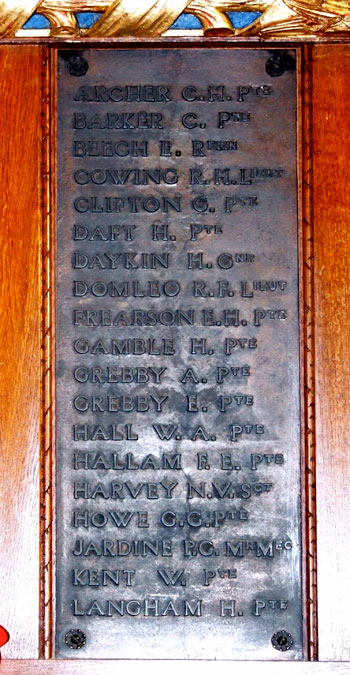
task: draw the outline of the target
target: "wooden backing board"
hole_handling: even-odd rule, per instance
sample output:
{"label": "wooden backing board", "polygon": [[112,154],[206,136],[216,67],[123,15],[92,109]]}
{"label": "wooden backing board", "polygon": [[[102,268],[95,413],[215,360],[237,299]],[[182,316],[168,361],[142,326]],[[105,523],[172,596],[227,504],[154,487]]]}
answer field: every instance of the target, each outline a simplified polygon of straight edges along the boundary
{"label": "wooden backing board", "polygon": [[[157,661],[151,660],[147,661],[109,660],[79,660],[72,662],[60,660],[54,661],[8,661],[4,660],[0,665],[0,673],[6,675],[100,675],[115,675],[119,671],[132,673],[137,672],[141,667],[143,675],[164,675],[165,672],[172,675],[180,671],[185,675],[193,675],[194,669],[200,671],[201,675],[232,675],[234,663],[227,661],[167,661],[161,660]],[[350,663],[289,662],[281,663],[265,661],[266,662],[247,661],[243,662],[236,662],[238,672],[243,675],[250,675],[255,672],[259,672],[259,675],[310,675],[340,675],[350,673]]]}
{"label": "wooden backing board", "polygon": [[[45,110],[48,83],[46,46],[22,45],[0,47],[1,133],[0,137],[1,179],[0,279],[2,315],[0,334],[1,354],[0,426],[2,459],[0,516],[1,548],[0,576],[1,580],[0,624],[8,629],[12,638],[1,652],[4,659],[37,659],[39,652],[39,593],[40,550],[39,537],[40,490],[39,484],[40,432],[44,417],[40,342],[41,338],[42,238],[47,210],[42,148],[46,141]],[[347,394],[349,378],[349,312],[348,308],[350,231],[347,214],[350,206],[350,191],[348,184],[350,141],[347,104],[350,61],[350,45],[313,45],[311,70],[312,162],[313,256],[312,277],[314,281],[315,321],[314,325],[316,393],[318,588],[319,658],[323,661],[350,661],[346,605],[350,587],[348,568],[350,545],[347,529],[347,517],[349,502],[350,457],[346,452],[349,403]],[[5,660],[0,667],[1,673],[55,672],[96,672],[97,663],[87,666],[86,662],[65,663],[23,662],[15,664]],[[347,672],[347,664],[286,664],[282,666],[288,672],[333,672]],[[271,673],[273,664],[261,663],[258,670]],[[111,663],[104,662],[103,673],[115,672]],[[223,663],[220,672],[231,666]]]}
{"label": "wooden backing board", "polygon": [[314,47],[313,64],[313,190],[315,310],[315,361],[317,476],[319,651],[320,660],[350,660],[348,605],[350,597],[350,581],[349,570],[350,542],[347,519],[350,507],[349,397],[348,388],[350,380],[350,284],[349,263],[350,241],[350,170],[349,166],[350,126],[346,102],[349,96],[350,46],[320,46]]}
{"label": "wooden backing board", "polygon": [[39,576],[39,461],[40,439],[40,356],[41,294],[40,271],[41,221],[41,97],[41,47],[0,47],[0,95],[1,101],[0,166],[1,204],[0,286],[1,304],[0,362],[1,384],[0,392],[1,476],[0,526],[1,548],[1,580],[0,623],[6,627],[12,637],[5,651],[7,656],[14,658],[21,655],[34,658],[38,655]]}

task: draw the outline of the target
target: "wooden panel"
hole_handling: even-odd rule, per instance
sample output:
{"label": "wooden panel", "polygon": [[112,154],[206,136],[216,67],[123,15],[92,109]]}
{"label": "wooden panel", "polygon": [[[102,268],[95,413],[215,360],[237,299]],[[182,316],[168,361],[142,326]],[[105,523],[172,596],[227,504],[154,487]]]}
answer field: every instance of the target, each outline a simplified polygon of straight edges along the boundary
{"label": "wooden panel", "polygon": [[350,408],[349,402],[350,368],[350,289],[349,266],[350,243],[350,119],[348,111],[349,95],[350,45],[318,45],[313,49],[313,142],[314,164],[313,193],[314,223],[315,286],[316,400],[317,487],[318,537],[319,656],[320,660],[350,660],[350,646],[348,606],[350,595],[350,577],[349,573],[350,543],[348,520],[350,509],[350,455],[349,432]]}
{"label": "wooden panel", "polygon": [[[34,46],[2,46],[0,50],[1,132],[0,136],[1,218],[0,241],[0,293],[2,312],[0,335],[0,412],[1,482],[0,523],[1,551],[0,564],[1,586],[0,621],[11,633],[11,641],[1,650],[4,658],[36,658],[38,654],[39,580],[39,493],[40,399],[41,264],[41,195],[40,172],[42,131],[41,102],[43,95],[42,48]],[[349,281],[350,221],[350,123],[347,108],[350,61],[350,45],[316,45],[313,49],[313,188],[315,273],[316,409],[318,504],[319,656],[322,661],[350,660],[349,634],[345,603],[350,593],[349,563],[350,549],[347,522],[350,504],[350,463],[349,442],[346,432],[350,418],[347,392],[350,380]],[[116,662],[33,662],[2,661],[0,673],[69,673],[89,675],[103,670],[104,675],[117,671]],[[350,663],[311,664],[285,663],[282,670],[287,674],[350,672]],[[259,663],[261,674],[280,672],[280,664]],[[165,664],[148,662],[156,674],[164,671]],[[221,673],[233,669],[229,663],[223,663],[216,669]],[[181,669],[189,670],[192,665],[181,662]],[[211,672],[216,671],[213,664],[204,664]]]}
{"label": "wooden panel", "polygon": [[0,296],[2,312],[0,335],[0,371],[1,381],[0,398],[1,486],[0,517],[1,549],[0,568],[1,584],[0,623],[10,632],[10,642],[2,650],[3,657],[36,657],[38,652],[39,544],[39,474],[40,414],[40,265],[39,260],[41,191],[39,178],[41,134],[41,47],[0,46],[0,98],[1,102],[0,133],[0,183],[1,189],[0,212]]}
{"label": "wooden panel", "polygon": [[[146,661],[110,660],[75,660],[66,661],[60,660],[58,661],[2,661],[0,668],[1,675],[96,675],[100,673],[104,675],[116,675],[118,671],[134,673],[141,668],[144,675],[163,675],[167,673],[172,675],[180,671],[184,675],[191,675],[198,670],[201,675],[231,675],[236,669],[233,661],[168,661],[161,660],[157,661],[151,660]],[[238,671],[244,675],[257,672],[261,675],[300,675],[342,675],[350,673],[350,663],[284,662],[283,664],[276,662],[267,662],[246,661],[237,663]]]}

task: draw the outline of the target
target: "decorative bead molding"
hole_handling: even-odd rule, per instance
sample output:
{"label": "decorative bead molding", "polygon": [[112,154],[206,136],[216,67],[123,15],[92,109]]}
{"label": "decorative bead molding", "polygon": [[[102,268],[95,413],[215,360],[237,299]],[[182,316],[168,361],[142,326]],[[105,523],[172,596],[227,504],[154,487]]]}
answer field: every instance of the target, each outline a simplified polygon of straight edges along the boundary
{"label": "decorative bead molding", "polygon": [[[350,28],[350,7],[349,0],[0,0],[0,38],[14,37],[35,11],[46,17],[50,23],[49,37],[116,37],[120,36],[153,37],[163,35],[183,12],[196,16],[202,24],[203,34],[207,36],[255,36],[267,39],[279,38],[290,39],[301,37],[310,37],[326,33],[349,34]],[[260,16],[250,25],[241,29],[235,29],[226,12],[261,12]],[[80,29],[75,15],[81,12],[100,12],[101,16],[94,25],[87,29]]]}

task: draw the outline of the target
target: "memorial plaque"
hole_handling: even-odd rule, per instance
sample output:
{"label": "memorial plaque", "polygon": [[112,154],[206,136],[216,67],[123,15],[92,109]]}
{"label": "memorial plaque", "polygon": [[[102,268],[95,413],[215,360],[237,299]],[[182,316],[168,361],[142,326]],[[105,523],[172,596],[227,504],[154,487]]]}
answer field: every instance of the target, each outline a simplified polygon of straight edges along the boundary
{"label": "memorial plaque", "polygon": [[281,74],[271,50],[181,48],[95,49],[59,52],[58,119],[57,475],[57,579],[56,654],[57,658],[302,659],[300,467],[300,383],[299,360],[296,76],[294,51],[283,57],[288,67]]}

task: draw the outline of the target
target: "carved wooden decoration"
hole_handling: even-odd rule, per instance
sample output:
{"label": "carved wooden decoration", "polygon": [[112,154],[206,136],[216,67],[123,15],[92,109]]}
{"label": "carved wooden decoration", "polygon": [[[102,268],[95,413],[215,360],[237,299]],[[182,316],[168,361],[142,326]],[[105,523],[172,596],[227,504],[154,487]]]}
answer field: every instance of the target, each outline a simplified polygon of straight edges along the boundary
{"label": "carved wooden decoration", "polygon": [[[50,21],[50,37],[80,36],[93,37],[143,36],[147,37],[158,36],[167,31],[181,13],[188,13],[197,17],[201,22],[204,34],[208,36],[256,36],[267,39],[280,38],[310,37],[326,33],[348,34],[350,27],[350,0],[15,0],[0,0],[0,38],[13,37],[35,11],[41,14]],[[242,29],[235,29],[226,12],[261,12],[260,16],[250,25]],[[84,12],[100,12],[101,16],[95,24],[87,29],[80,29],[75,13]]]}

